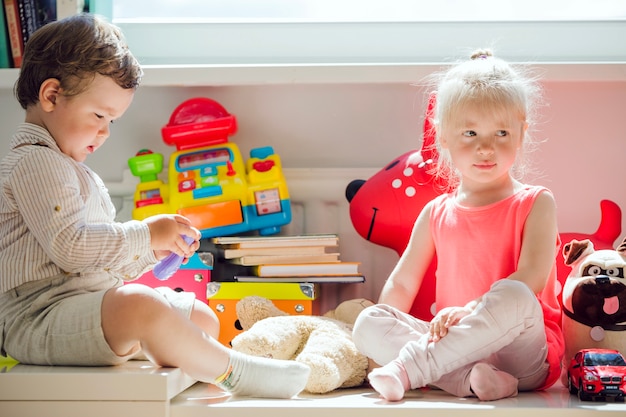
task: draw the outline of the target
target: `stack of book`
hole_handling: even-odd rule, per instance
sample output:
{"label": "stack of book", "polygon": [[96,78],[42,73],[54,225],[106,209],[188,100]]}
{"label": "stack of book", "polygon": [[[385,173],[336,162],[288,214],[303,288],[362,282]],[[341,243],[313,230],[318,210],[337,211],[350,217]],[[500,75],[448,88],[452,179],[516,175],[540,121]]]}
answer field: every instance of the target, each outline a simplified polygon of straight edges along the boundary
{"label": "stack of book", "polygon": [[359,271],[360,262],[341,262],[338,247],[338,236],[333,234],[317,235],[232,237],[218,237],[210,239],[208,250],[214,254],[212,281],[261,282],[364,282],[364,277]]}

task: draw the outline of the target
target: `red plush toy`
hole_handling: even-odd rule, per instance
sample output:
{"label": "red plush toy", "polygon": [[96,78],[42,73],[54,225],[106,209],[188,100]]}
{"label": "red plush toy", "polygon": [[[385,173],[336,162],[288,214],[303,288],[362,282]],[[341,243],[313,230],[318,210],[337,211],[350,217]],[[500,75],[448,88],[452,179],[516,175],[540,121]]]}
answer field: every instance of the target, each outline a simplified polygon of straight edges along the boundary
{"label": "red plush toy", "polygon": [[[358,234],[370,242],[395,250],[400,256],[406,248],[415,219],[426,204],[446,189],[446,184],[437,183],[429,171],[438,156],[434,144],[434,130],[431,124],[431,115],[434,107],[435,99],[433,94],[430,99],[424,123],[424,136],[421,150],[412,150],[400,156],[367,180],[354,180],[346,187],[346,196],[350,204],[350,216],[353,225]],[[589,239],[597,249],[612,249],[615,241],[621,234],[622,215],[619,206],[610,200],[602,200],[601,204],[601,222],[596,232],[592,234],[569,232],[560,234],[561,242],[566,243],[574,239],[580,240]],[[434,314],[436,258],[428,269],[410,312],[414,316],[424,320],[431,320]],[[563,285],[570,271],[559,254],[557,258],[557,280]]]}
{"label": "red plush toy", "polygon": [[[354,180],[347,186],[346,196],[350,204],[350,217],[356,231],[364,238],[374,243],[395,250],[400,256],[407,246],[413,224],[419,213],[428,202],[445,190],[445,184],[437,183],[429,171],[438,156],[434,144],[434,130],[431,124],[431,116],[435,102],[434,96],[431,96],[424,122],[424,136],[421,150],[412,150],[400,156],[367,180]],[[424,320],[431,320],[434,313],[436,260],[434,260],[427,271],[421,287],[410,313]]]}

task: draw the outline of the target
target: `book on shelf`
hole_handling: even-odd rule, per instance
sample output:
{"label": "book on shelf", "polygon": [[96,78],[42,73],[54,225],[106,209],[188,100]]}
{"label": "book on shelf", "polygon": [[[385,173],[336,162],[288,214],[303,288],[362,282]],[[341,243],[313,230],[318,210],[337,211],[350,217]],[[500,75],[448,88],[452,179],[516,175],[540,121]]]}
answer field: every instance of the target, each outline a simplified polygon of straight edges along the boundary
{"label": "book on shelf", "polygon": [[275,248],[282,247],[297,247],[320,246],[338,246],[338,236],[334,234],[313,234],[309,235],[277,236],[239,236],[217,237],[211,239],[212,243],[223,248],[264,248],[271,247]]}
{"label": "book on shelf", "polygon": [[356,274],[358,275],[351,275],[329,276],[325,275],[317,276],[295,276],[273,277],[246,276],[238,275],[234,275],[234,281],[239,282],[257,282],[266,283],[270,282],[311,283],[360,283],[365,282],[365,277],[362,275]]}
{"label": "book on shelf", "polygon": [[20,18],[20,23],[22,32],[23,44],[25,45],[32,34],[41,26],[38,15],[37,9],[36,0],[18,0],[18,6]]}
{"label": "book on shelf", "polygon": [[332,262],[330,263],[308,263],[286,264],[264,264],[251,267],[252,275],[263,277],[283,277],[306,276],[337,276],[360,275],[359,268],[360,262]]}
{"label": "book on shelf", "polygon": [[0,68],[9,68],[12,66],[11,47],[5,15],[5,11],[4,4],[0,4]]}
{"label": "book on shelf", "polygon": [[338,253],[322,253],[324,254],[312,255],[303,254],[285,255],[250,255],[229,259],[228,261],[235,264],[247,266],[254,266],[270,264],[300,264],[304,263],[308,264],[317,263],[338,263],[340,254]]}
{"label": "book on shelf", "polygon": [[18,68],[21,66],[24,44],[20,19],[20,14],[18,4],[18,0],[3,0],[3,4],[11,53],[12,63],[13,61],[13,67]]}
{"label": "book on shelf", "polygon": [[50,22],[58,20],[57,9],[59,4],[69,2],[68,0],[35,0],[37,11],[38,19],[40,26],[42,26]]}
{"label": "book on shelf", "polygon": [[327,246],[293,247],[277,247],[255,248],[244,248],[240,249],[236,248],[231,249],[227,248],[218,247],[216,249],[217,256],[221,259],[230,259],[248,256],[283,256],[306,255],[321,255],[329,253]]}

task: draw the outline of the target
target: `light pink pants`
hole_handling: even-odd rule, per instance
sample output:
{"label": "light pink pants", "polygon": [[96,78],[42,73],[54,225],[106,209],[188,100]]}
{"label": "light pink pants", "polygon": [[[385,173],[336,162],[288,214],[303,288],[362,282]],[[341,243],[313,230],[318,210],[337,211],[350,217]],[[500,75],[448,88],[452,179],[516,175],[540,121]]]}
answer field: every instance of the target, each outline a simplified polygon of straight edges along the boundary
{"label": "light pink pants", "polygon": [[412,389],[431,384],[459,397],[471,396],[469,373],[476,362],[485,362],[518,378],[520,391],[532,390],[542,385],[548,373],[546,337],[541,307],[535,295],[523,282],[503,279],[493,284],[473,313],[465,317],[456,325],[450,328],[448,334],[438,342],[429,342],[429,323],[415,318],[392,307],[380,304],[365,309],[356,320],[353,333],[353,340],[360,351],[380,365],[384,365],[398,357],[408,373]]}

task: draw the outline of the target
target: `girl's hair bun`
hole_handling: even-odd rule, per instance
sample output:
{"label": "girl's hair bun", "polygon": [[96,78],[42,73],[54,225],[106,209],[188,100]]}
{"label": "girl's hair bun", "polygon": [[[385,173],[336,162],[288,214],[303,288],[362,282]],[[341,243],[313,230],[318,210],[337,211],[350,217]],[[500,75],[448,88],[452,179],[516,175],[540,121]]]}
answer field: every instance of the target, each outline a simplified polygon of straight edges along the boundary
{"label": "girl's hair bun", "polygon": [[493,56],[493,54],[491,50],[487,49],[481,49],[474,51],[470,57],[471,60],[482,59],[486,59]]}

